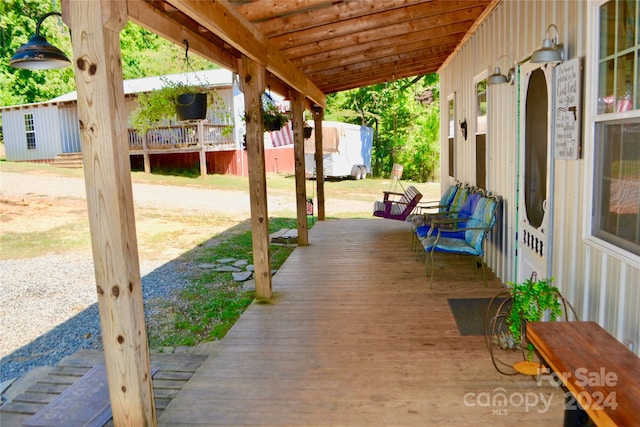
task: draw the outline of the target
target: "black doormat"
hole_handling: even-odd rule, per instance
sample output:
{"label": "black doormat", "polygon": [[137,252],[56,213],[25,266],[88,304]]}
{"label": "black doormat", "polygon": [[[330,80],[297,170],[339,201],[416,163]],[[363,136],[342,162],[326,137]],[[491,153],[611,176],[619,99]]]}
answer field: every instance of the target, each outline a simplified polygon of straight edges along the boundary
{"label": "black doormat", "polygon": [[[460,335],[465,336],[484,336],[484,323],[488,308],[492,298],[456,298],[447,300],[457,325]],[[494,316],[500,303],[502,303],[503,299],[496,299],[492,305],[492,311],[490,318]]]}

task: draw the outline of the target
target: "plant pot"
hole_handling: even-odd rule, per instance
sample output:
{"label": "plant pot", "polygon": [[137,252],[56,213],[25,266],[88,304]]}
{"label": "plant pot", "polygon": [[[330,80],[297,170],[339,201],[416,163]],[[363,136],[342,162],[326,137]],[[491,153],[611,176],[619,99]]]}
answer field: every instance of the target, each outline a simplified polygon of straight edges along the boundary
{"label": "plant pot", "polygon": [[277,131],[281,129],[281,126],[279,122],[275,121],[276,122],[269,122],[265,124],[265,129],[268,131]]}
{"label": "plant pot", "polygon": [[176,106],[176,113],[180,121],[195,120],[201,120],[206,118],[207,108],[207,95],[203,93],[196,93],[192,94],[183,94],[178,96]]}
{"label": "plant pot", "polygon": [[304,139],[307,139],[311,137],[313,130],[313,128],[311,127],[304,127],[303,129]]}

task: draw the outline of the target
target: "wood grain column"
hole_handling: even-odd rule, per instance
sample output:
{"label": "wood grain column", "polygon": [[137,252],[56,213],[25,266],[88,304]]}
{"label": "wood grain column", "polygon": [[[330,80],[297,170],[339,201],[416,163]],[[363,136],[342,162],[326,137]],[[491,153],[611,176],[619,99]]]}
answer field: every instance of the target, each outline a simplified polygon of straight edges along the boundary
{"label": "wood grain column", "polygon": [[244,94],[245,106],[246,135],[252,232],[252,241],[254,268],[254,275],[256,287],[256,299],[270,299],[272,295],[268,218],[264,145],[264,138],[262,118],[262,96],[265,86],[265,71],[264,67],[243,56],[240,68],[240,85]]}
{"label": "wood grain column", "polygon": [[318,205],[318,220],[321,221],[325,220],[325,204],[324,181],[323,147],[322,130],[322,125],[324,117],[324,109],[318,106],[314,106],[313,111],[315,138],[315,153],[316,175],[316,189]]}
{"label": "wood grain column", "polygon": [[[157,426],[146,331],[134,214],[127,130],[127,112],[124,98],[119,34],[128,19],[125,1],[78,1],[64,0],[63,5],[64,17],[73,34],[73,61],[78,97],[78,111],[88,209],[99,309],[107,376],[114,423],[117,426]],[[68,292],[73,292],[73,284],[69,284]]]}
{"label": "wood grain column", "polygon": [[308,228],[306,208],[306,185],[305,168],[304,145],[304,135],[303,131],[304,123],[303,119],[304,111],[304,97],[298,92],[294,90],[290,90],[289,95],[293,117],[292,122],[294,142],[294,166],[296,190],[296,209],[297,215],[298,245],[305,246],[309,245],[308,234]]}

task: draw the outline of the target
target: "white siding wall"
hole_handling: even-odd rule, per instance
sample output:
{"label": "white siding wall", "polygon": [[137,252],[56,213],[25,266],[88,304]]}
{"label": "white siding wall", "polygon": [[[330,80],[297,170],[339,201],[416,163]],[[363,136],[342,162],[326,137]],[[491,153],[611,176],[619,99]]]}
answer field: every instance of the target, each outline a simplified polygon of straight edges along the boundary
{"label": "white siding wall", "polygon": [[79,127],[77,107],[77,103],[70,103],[72,104],[60,105],[58,106],[58,110],[61,130],[60,135],[61,135],[62,151],[64,153],[74,153],[81,152],[80,134]]}
{"label": "white siding wall", "polygon": [[[590,191],[586,186],[590,169],[583,158],[579,160],[556,160],[554,192],[555,196],[552,274],[557,285],[576,309],[581,320],[595,320],[623,343],[629,340],[635,344],[635,353],[640,354],[640,271],[636,266],[586,243],[583,238],[588,235],[585,218],[591,213],[585,198]],[[596,53],[587,51],[588,9],[592,3],[571,0],[553,1],[529,1],[505,0],[493,12],[453,60],[441,70],[441,111],[447,112],[446,96],[456,92],[456,124],[466,116],[470,127],[469,135],[475,134],[473,79],[493,64],[502,54],[508,54],[517,62],[526,59],[541,43],[548,25],[555,22],[559,30],[559,41],[564,44],[568,59],[583,56],[587,62]],[[517,84],[488,86],[487,189],[504,197],[503,216],[487,248],[486,262],[503,282],[513,281],[515,276],[516,191],[518,140],[518,89]],[[473,137],[464,142],[458,131],[455,148],[457,179],[471,184],[475,184],[475,151]],[[585,140],[594,136],[588,129],[589,99],[585,98],[583,121],[583,148],[591,147]],[[444,114],[441,129],[442,165],[448,160],[447,125]],[[508,59],[503,58],[499,64],[504,74],[508,68]],[[583,93],[586,85],[596,77],[587,75],[583,82]],[[449,182],[443,167],[441,181],[444,186]]]}
{"label": "white siding wall", "polygon": [[[56,105],[45,105],[43,106],[29,106],[6,109],[2,111],[3,125],[3,132],[7,161],[27,161],[52,159],[62,152],[62,147],[60,135],[60,126]],[[27,144],[24,115],[33,113],[36,139],[36,149],[27,149]]]}

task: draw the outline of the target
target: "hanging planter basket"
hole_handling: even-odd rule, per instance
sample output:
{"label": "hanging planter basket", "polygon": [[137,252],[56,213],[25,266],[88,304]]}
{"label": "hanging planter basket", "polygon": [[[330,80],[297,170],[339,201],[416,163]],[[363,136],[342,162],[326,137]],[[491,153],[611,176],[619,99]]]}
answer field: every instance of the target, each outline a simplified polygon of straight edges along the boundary
{"label": "hanging planter basket", "polygon": [[264,125],[267,131],[277,131],[281,129],[281,125],[279,121],[270,121],[272,122],[268,122]]}
{"label": "hanging planter basket", "polygon": [[176,106],[176,112],[177,116],[180,121],[197,120],[201,120],[206,118],[207,108],[207,94],[203,93],[192,93],[190,94],[182,94],[178,96]]}
{"label": "hanging planter basket", "polygon": [[313,130],[313,129],[314,128],[305,126],[303,129],[303,131],[304,139],[308,139],[311,137]]}

